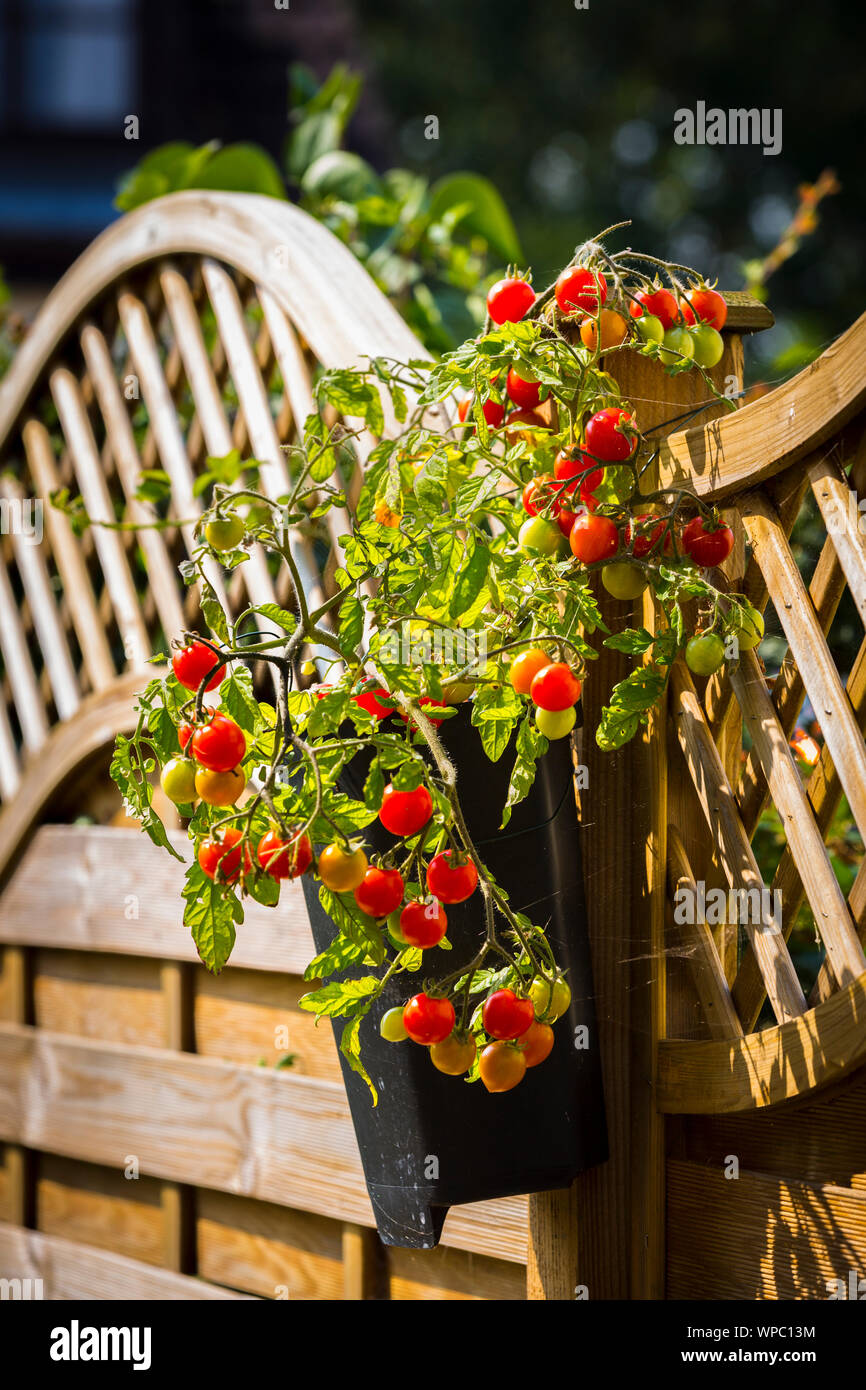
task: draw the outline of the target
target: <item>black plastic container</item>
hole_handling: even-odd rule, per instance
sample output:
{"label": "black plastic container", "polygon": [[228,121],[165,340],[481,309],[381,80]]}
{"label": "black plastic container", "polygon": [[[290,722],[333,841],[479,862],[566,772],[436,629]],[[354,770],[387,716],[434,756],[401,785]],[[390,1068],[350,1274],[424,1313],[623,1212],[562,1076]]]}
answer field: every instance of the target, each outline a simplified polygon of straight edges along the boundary
{"label": "black plastic container", "polygon": [[[434,949],[427,970],[394,978],[361,1027],[364,1062],[380,1096],[375,1108],[366,1084],[341,1060],[348,1097],[378,1231],[384,1244],[426,1249],[437,1245],[449,1206],[486,1199],[566,1187],[578,1173],[608,1158],[608,1149],[581,866],[580,833],[576,819],[570,739],[555,742],[540,763],[533,788],[504,831],[498,829],[515,753],[510,746],[496,764],[487,760],[466,706],[439,727],[442,741],[458,769],[458,789],[469,828],[484,861],[509,894],[512,905],[545,926],[558,961],[567,974],[573,995],[569,1012],[554,1024],[556,1041],[551,1055],[511,1092],[488,1094],[482,1084],[440,1074],[431,1063],[426,1049],[409,1041],[393,1044],[380,1038],[377,1023],[386,1009],[403,1004],[427,974],[446,974],[474,955],[483,933],[482,899],[478,891],[464,904],[447,906],[450,954]],[[317,951],[327,948],[337,931],[319,903],[317,882],[302,880]],[[362,755],[349,766],[341,784],[348,793],[360,797],[370,755]],[[384,850],[394,841],[376,820],[364,833],[371,848]],[[338,1046],[344,1024],[333,1021]]]}

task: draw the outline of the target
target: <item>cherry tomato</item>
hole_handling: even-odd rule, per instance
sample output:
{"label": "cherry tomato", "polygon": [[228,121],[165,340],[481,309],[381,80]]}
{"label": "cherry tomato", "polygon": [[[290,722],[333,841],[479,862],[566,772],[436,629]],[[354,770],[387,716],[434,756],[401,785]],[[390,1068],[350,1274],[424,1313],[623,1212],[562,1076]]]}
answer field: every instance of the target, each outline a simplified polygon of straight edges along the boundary
{"label": "cherry tomato", "polygon": [[351,700],[378,721],[386,717],[393,712],[393,703],[388,692],[382,687],[375,686],[352,695]]}
{"label": "cherry tomato", "polygon": [[[502,424],[505,414],[504,404],[489,398],[482,403],[482,414],[490,429],[498,429]],[[465,423],[472,423],[473,399],[471,395],[463,401],[458,409],[459,418]]]}
{"label": "cherry tomato", "polygon": [[518,541],[521,547],[530,554],[551,555],[561,548],[562,534],[557,524],[539,516],[531,516],[523,523],[518,534]]}
{"label": "cherry tomato", "polygon": [[403,1008],[396,1007],[386,1011],[380,1021],[379,1030],[382,1038],[391,1042],[398,1042],[408,1039],[409,1035],[403,1021]]}
{"label": "cherry tomato", "polygon": [[[202,643],[194,641],[174,654],[172,658],[172,666],[175,677],[188,690],[197,691],[203,678],[213,669],[218,659],[212,650]],[[225,673],[225,668],[221,666],[210,678],[205,686],[207,692],[220,685]]]}
{"label": "cherry tomato", "polygon": [[721,637],[714,633],[693,636],[686,645],[685,660],[690,670],[699,675],[708,676],[714,673],[723,665],[725,657],[725,648]]}
{"label": "cherry tomato", "polygon": [[601,574],[602,582],[606,590],[614,597],[622,601],[633,600],[642,594],[647,586],[647,581],[642,573],[637,567],[626,562],[617,562],[603,566]]}
{"label": "cherry tomato", "polygon": [[190,722],[186,721],[182,721],[178,728],[178,738],[181,750],[185,750],[195,730],[195,726]]}
{"label": "cherry tomato", "polygon": [[358,905],[365,914],[376,919],[386,917],[401,903],[404,892],[404,881],[398,869],[385,869],[375,866],[369,866],[362,881],[354,890],[354,896]]}
{"label": "cherry tomato", "polygon": [[741,627],[737,628],[735,633],[740,650],[751,650],[758,646],[763,639],[765,631],[764,619],[761,613],[749,603],[744,606],[746,616]]}
{"label": "cherry tomato", "polygon": [[[601,332],[601,351],[606,352],[622,344],[628,336],[628,329],[626,321],[617,311],[603,308],[598,318]],[[594,352],[598,341],[598,329],[595,318],[587,318],[580,326],[580,337],[585,347]]]}
{"label": "cherry tomato", "polygon": [[[649,524],[655,520],[650,514],[640,514],[634,518],[635,537],[632,549],[635,558],[641,558],[657,550],[664,535],[663,553],[668,554],[672,551],[672,539],[670,531],[666,529],[666,522],[662,520],[650,528]],[[630,539],[631,527],[629,527],[626,539]]]}
{"label": "cherry tomato", "polygon": [[191,803],[196,798],[195,775],[195,764],[188,758],[171,758],[163,767],[160,780],[163,791],[173,803],[179,805]]}
{"label": "cherry tomato", "polygon": [[480,1079],[488,1092],[499,1093],[511,1090],[523,1080],[527,1069],[525,1056],[519,1048],[507,1042],[497,1041],[486,1046],[482,1051],[479,1064]]}
{"label": "cherry tomato", "polygon": [[536,1016],[540,1020],[553,1023],[568,1010],[572,996],[570,987],[564,977],[558,976],[553,983],[539,976],[532,982],[529,993],[535,1007]]}
{"label": "cherry tomato", "polygon": [[560,711],[549,711],[540,707],[536,707],[535,722],[538,729],[549,741],[554,741],[567,736],[574,727],[576,720],[576,712],[573,706]]}
{"label": "cherry tomato", "polygon": [[227,772],[237,767],[246,754],[246,740],[243,732],[233,719],[218,711],[212,717],[209,722],[198,727],[192,737],[191,747],[194,758],[203,767],[216,772]]}
{"label": "cherry tomato", "polygon": [[394,510],[383,500],[379,500],[375,505],[374,516],[377,523],[382,526],[391,529],[398,529],[402,518],[401,513]]}
{"label": "cherry tomato", "polygon": [[465,423],[468,415],[471,402],[471,396],[463,397],[458,404],[458,417],[461,422]]}
{"label": "cherry tomato", "polygon": [[425,949],[437,945],[445,936],[447,929],[447,917],[441,903],[437,900],[432,902],[413,901],[404,907],[400,916],[400,931],[407,945]]}
{"label": "cherry tomato", "polygon": [[591,455],[606,462],[620,462],[628,458],[634,451],[637,446],[637,440],[622,431],[622,426],[633,421],[632,413],[619,407],[607,407],[593,415],[587,423],[585,434],[586,447]]}
{"label": "cherry tomato", "polygon": [[716,330],[721,330],[727,319],[728,307],[723,296],[716,291],[703,287],[698,287],[688,292],[687,299],[692,318],[687,317],[687,309],[683,306],[684,315],[687,322],[694,322],[696,315],[698,320],[708,324]]}
{"label": "cherry tomato", "polygon": [[245,524],[241,517],[234,515],[218,517],[206,524],[205,531],[205,537],[209,545],[216,551],[225,552],[237,548],[244,537],[246,530]]}
{"label": "cherry tomato", "polygon": [[517,277],[509,277],[498,280],[488,291],[487,300],[487,310],[494,323],[499,324],[519,321],[534,303],[536,296],[530,284],[524,279]]}
{"label": "cherry tomato", "polygon": [[457,860],[453,850],[449,848],[434,856],[428,864],[426,876],[428,891],[442,902],[452,904],[462,902],[469,898],[477,887],[478,875],[475,864],[467,857],[463,863]]}
{"label": "cherry tomato", "polygon": [[482,1007],[482,1020],[485,1031],[492,1037],[498,1040],[512,1040],[524,1034],[534,1021],[534,1009],[531,999],[517,996],[511,988],[503,988],[496,991],[487,998]]}
{"label": "cherry tomato", "polygon": [[661,323],[664,330],[671,328],[678,319],[679,310],[675,296],[667,289],[658,287],[655,291],[638,290],[629,304],[631,316],[640,319],[645,313],[656,317]]}
{"label": "cherry tomato", "polygon": [[257,859],[262,868],[272,877],[278,880],[296,878],[306,872],[312,862],[313,855],[310,841],[306,833],[298,839],[284,839],[277,830],[271,829],[263,835],[259,842],[257,850]]}
{"label": "cherry tomato", "polygon": [[476,1043],[474,1037],[469,1033],[461,1034],[456,1030],[445,1039],[431,1046],[430,1051],[430,1058],[437,1070],[447,1075],[456,1076],[464,1074],[471,1068],[476,1056]]}
{"label": "cherry tomato", "polygon": [[645,313],[635,319],[635,325],[638,335],[646,342],[652,342],[661,343],[663,339],[665,328],[661,320],[653,314]]}
{"label": "cherry tomato", "polygon": [[412,791],[399,791],[389,784],[385,789],[379,818],[384,827],[392,834],[402,837],[414,835],[429,821],[433,807],[432,797],[426,786],[420,785]]}
{"label": "cherry tomato", "polygon": [[549,510],[555,515],[558,511],[561,504],[560,499],[560,490],[556,487],[554,477],[549,474],[541,474],[527,482],[522,493],[522,499],[523,507],[530,516],[535,516],[544,511]]}
{"label": "cherry tomato", "polygon": [[575,451],[561,451],[557,453],[554,464],[554,478],[563,481],[577,481],[590,492],[594,492],[604,478],[604,466],[595,467],[593,459],[583,451],[579,449]]}
{"label": "cherry tomato", "polygon": [[240,829],[229,827],[220,832],[215,832],[214,836],[203,841],[199,846],[197,854],[198,863],[204,873],[211,879],[216,879],[218,873],[220,880],[230,883],[236,881],[240,872],[242,855],[244,863],[244,870],[247,874],[252,870],[253,864],[249,846],[240,844],[242,837]]}
{"label": "cherry tomato", "polygon": [[403,1011],[403,1022],[409,1036],[412,1040],[420,1044],[430,1046],[444,1041],[453,1031],[455,1020],[455,1011],[452,1003],[448,999],[434,998],[422,992],[410,998]]}
{"label": "cherry tomato", "polygon": [[576,558],[586,564],[594,563],[609,558],[615,554],[619,546],[619,532],[611,518],[588,511],[577,517],[570,534],[569,541],[572,552]]}
{"label": "cherry tomato", "polygon": [[236,767],[227,771],[214,771],[200,767],[195,774],[195,790],[200,799],[207,804],[215,806],[225,806],[234,805],[243,791],[246,784],[246,777],[240,768]]}
{"label": "cherry tomato", "polygon": [[518,1041],[518,1045],[525,1058],[527,1068],[531,1068],[540,1064],[549,1056],[554,1044],[554,1033],[552,1027],[546,1023],[534,1021]]}
{"label": "cherry tomato", "polygon": [[323,884],[333,892],[345,892],[355,890],[363,881],[368,868],[368,861],[364,850],[359,848],[349,853],[339,843],[335,842],[325,848],[318,857],[317,870]]}
{"label": "cherry tomato", "polygon": [[402,913],[402,908],[398,907],[388,916],[386,929],[395,947],[399,950],[404,949],[409,944],[403,934],[400,924],[400,920]]}
{"label": "cherry tomato", "polygon": [[[567,539],[570,535],[575,522],[582,513],[584,509],[574,510],[570,510],[566,508],[561,508],[556,515],[556,523],[560,530],[563,536]],[[591,500],[595,503],[595,497]]]}
{"label": "cherry tomato", "polygon": [[559,309],[564,314],[569,315],[581,311],[596,315],[600,305],[605,303],[607,296],[607,284],[604,276],[599,272],[594,272],[584,267],[568,266],[561,272],[556,282],[555,295]]}
{"label": "cherry tomato", "polygon": [[674,365],[681,364],[684,359],[692,360],[694,352],[694,340],[688,329],[679,325],[675,325],[664,332],[663,345],[659,354],[660,359],[667,365]]}
{"label": "cherry tomato", "polygon": [[713,529],[700,515],[690,521],[684,529],[682,537],[682,546],[691,559],[701,568],[711,568],[722,564],[732,552],[734,544],[734,536],[731,528],[721,523]]}
{"label": "cherry tomato", "polygon": [[509,397],[517,407],[531,409],[537,406],[541,402],[542,386],[536,381],[528,381],[520,377],[512,367],[507,374],[507,389]]}
{"label": "cherry tomato", "polygon": [[512,447],[522,439],[531,445],[534,441],[534,435],[540,430],[549,431],[550,425],[537,411],[524,409],[517,409],[512,411],[505,417],[506,443],[508,447]]}
{"label": "cherry tomato", "polygon": [[525,695],[529,694],[532,681],[535,675],[550,663],[550,656],[540,648],[531,648],[519,654],[512,662],[509,673],[509,678],[513,688],[518,694]]}
{"label": "cherry tomato", "polygon": [[530,691],[531,699],[538,707],[550,711],[562,711],[575,704],[581,693],[581,682],[565,662],[552,662],[540,670],[533,679]]}
{"label": "cherry tomato", "polygon": [[710,368],[718,364],[724,354],[724,341],[720,333],[709,324],[702,324],[691,330],[692,346],[692,353],[695,363],[704,368]]}

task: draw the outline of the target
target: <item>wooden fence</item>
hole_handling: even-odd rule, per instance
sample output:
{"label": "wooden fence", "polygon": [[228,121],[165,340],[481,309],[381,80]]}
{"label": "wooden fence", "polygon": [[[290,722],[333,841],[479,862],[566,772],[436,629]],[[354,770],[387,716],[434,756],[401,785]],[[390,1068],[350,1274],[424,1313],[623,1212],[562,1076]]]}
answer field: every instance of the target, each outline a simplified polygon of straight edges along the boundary
{"label": "wooden fence", "polygon": [[[866,1048],[865,869],[845,900],[824,845],[843,792],[861,831],[866,828],[863,648],[844,688],[825,641],[846,586],[866,617],[866,554],[857,525],[834,526],[813,576],[801,580],[787,539],[809,488],[824,516],[866,477],[862,428],[866,321],[861,321],[803,375],[741,412],[671,436],[666,421],[701,400],[698,378],[668,378],[642,358],[618,358],[617,373],[645,428],[663,437],[658,475],[722,500],[741,539],[727,570],[759,607],[773,603],[790,650],[770,696],[753,656],[697,690],[683,667],[645,738],[611,757],[584,746],[591,794],[581,815],[613,1157],[566,1192],[452,1209],[435,1252],[384,1251],[376,1239],[330,1030],[297,1008],[311,943],[301,892],[285,892],[278,915],[251,906],[229,970],[215,981],[198,966],[178,909],[182,872],[126,822],[104,776],[113,735],[129,726],[148,655],[197,614],[175,571],[191,545],[195,474],[234,446],[263,460],[263,485],[276,496],[286,476],[284,451],[310,407],[312,371],[375,353],[418,357],[419,345],[347,251],[298,210],[262,197],[180,193],[122,219],[86,253],[50,298],[0,390],[4,496],[10,503],[68,486],[96,517],[130,508],[141,470],[160,466],[172,477],[171,530],[75,534],[66,516],[45,506],[43,545],[0,536],[0,875],[0,1277],[43,1277],[48,1298],[497,1298],[821,1297],[826,1280],[866,1266],[866,1079],[859,1069]],[[740,950],[730,929],[674,928],[667,908],[682,881],[747,888],[761,883],[751,842],[768,797],[781,810],[787,843],[772,886],[784,887],[784,924],[760,923]],[[827,952],[812,998],[805,999],[785,942],[801,901],[811,904]],[[330,529],[296,538],[298,564],[309,588],[330,593],[343,522],[333,516]],[[806,691],[825,735],[821,759],[804,789],[787,745]],[[741,380],[742,335],[770,321],[762,307],[733,296],[718,384]],[[228,607],[293,598],[254,560],[226,579]],[[605,650],[587,690],[589,728],[622,659]],[[775,1021],[756,1026],[766,996]]]}

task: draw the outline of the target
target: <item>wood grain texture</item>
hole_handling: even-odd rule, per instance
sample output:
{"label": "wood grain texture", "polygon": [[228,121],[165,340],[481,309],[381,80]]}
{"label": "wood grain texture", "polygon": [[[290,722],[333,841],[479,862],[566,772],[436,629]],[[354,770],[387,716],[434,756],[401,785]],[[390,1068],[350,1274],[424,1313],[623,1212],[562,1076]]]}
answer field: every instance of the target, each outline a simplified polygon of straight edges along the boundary
{"label": "wood grain texture", "polygon": [[294,1058],[291,1067],[293,1073],[342,1083],[342,1075],[332,1030],[327,1021],[317,1026],[315,1016],[299,1007],[299,997],[310,989],[310,984],[297,977],[280,973],[229,969],[216,978],[198,970],[195,974],[195,1050],[199,1055],[216,1057],[239,1064],[265,1064],[272,1066],[289,1054]]}
{"label": "wood grain texture", "polygon": [[394,1301],[521,1301],[526,1297],[522,1270],[514,1264],[441,1246],[431,1251],[412,1251],[395,1247],[388,1251],[390,1299]]}
{"label": "wood grain texture", "polygon": [[[731,997],[731,993],[712,933],[705,920],[677,928],[683,950],[687,952],[697,991],[711,1036],[718,1038],[742,1036],[743,1030]],[[675,825],[670,824],[668,830],[670,892],[674,898],[679,890],[684,889],[690,894],[692,903],[697,901],[697,887],[682,839]]]}
{"label": "wood grain texture", "polygon": [[738,1039],[703,1041],[663,1040],[659,1050],[658,1100],[662,1110],[675,1113],[714,1113],[754,1109],[774,1105],[827,1085],[857,1070],[866,1059],[866,975],[799,1017]]}
{"label": "wood grain texture", "polygon": [[9,1225],[0,1225],[0,1277],[43,1279],[45,1299],[59,1301],[190,1301],[234,1299],[248,1297],[198,1280],[155,1268],[114,1253]]}
{"label": "wood grain texture", "polygon": [[722,1170],[673,1160],[668,1164],[669,1236],[668,1297],[674,1299],[739,1299],[826,1300],[829,1281],[841,1279],[847,1287],[850,1269],[861,1275],[866,1266],[866,1193],[829,1185],[818,1185],[742,1170],[737,1179],[726,1179]]}
{"label": "wood grain texture", "polygon": [[159,1182],[149,1178],[127,1179],[123,1173],[48,1155],[38,1155],[36,1161],[36,1227],[40,1232],[106,1250],[159,1267],[163,1265],[165,1223]]}
{"label": "wood grain texture", "polygon": [[33,958],[34,1020],[37,1026],[51,1031],[106,1041],[154,1046],[166,1045],[164,1037],[164,1007],[160,989],[159,962],[145,959],[104,956],[88,953],[37,950]]}
{"label": "wood grain texture", "polygon": [[201,1190],[196,1195],[196,1243],[199,1275],[204,1279],[266,1298],[281,1300],[342,1300],[344,1293],[342,1225],[325,1217],[217,1192]]}
{"label": "wood grain texture", "polygon": [[[9,1024],[0,1026],[0,1138],[118,1169],[132,1152],[147,1175],[253,1197],[369,1226],[373,1221],[343,1086],[259,1067],[242,1068],[209,1059],[148,1048],[109,1045]],[[526,1258],[526,1198],[510,1198],[453,1209],[447,1218],[443,1242],[522,1263]]]}

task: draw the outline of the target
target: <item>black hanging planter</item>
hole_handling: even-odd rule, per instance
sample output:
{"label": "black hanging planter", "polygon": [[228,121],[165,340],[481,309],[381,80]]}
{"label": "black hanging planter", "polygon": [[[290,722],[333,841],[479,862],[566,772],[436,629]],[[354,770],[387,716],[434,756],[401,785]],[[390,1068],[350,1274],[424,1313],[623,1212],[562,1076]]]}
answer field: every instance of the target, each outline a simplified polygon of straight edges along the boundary
{"label": "black hanging planter", "polygon": [[[550,943],[572,989],[572,1006],[554,1026],[556,1040],[552,1053],[511,1092],[491,1094],[480,1084],[441,1074],[431,1064],[425,1048],[408,1041],[394,1044],[379,1037],[378,1020],[387,1009],[403,1004],[429,971],[394,978],[362,1026],[364,1063],[380,1095],[375,1108],[366,1084],[341,1057],[344,1079],[378,1231],[384,1244],[423,1249],[436,1246],[450,1205],[566,1187],[578,1173],[608,1158],[607,1138],[582,875],[580,839],[574,804],[571,740],[555,741],[538,766],[535,783],[504,831],[498,830],[514,757],[512,745],[495,764],[487,759],[466,705],[457,714],[439,727],[442,742],[458,768],[458,788],[469,829],[484,861],[509,894],[512,905],[547,927]],[[481,897],[477,892],[464,904],[447,906],[450,953],[436,952],[445,974],[472,958],[483,930]],[[325,950],[337,931],[318,901],[318,883],[304,877],[304,891],[317,951]],[[364,753],[347,768],[340,786],[359,799],[371,755]],[[365,832],[369,846],[384,852],[394,841],[377,820]],[[576,1028],[587,1028],[588,1046],[575,1047]],[[343,1021],[333,1020],[338,1047]]]}

